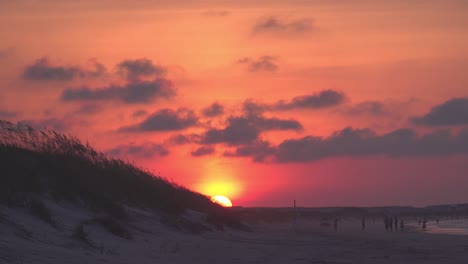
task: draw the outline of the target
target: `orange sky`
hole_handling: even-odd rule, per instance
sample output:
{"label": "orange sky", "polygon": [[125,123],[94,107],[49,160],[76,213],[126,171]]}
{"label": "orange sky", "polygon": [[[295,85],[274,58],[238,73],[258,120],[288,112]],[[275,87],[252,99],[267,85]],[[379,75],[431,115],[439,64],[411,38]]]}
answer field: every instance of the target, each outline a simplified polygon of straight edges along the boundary
{"label": "orange sky", "polygon": [[[468,194],[463,190],[468,182],[468,74],[468,6],[465,1],[265,1],[129,1],[18,0],[0,2],[0,91],[0,118],[55,129],[75,135],[112,155],[133,161],[179,183],[208,195],[227,195],[235,205],[256,206],[288,206],[294,198],[303,206],[419,204],[467,202]],[[256,107],[256,111],[247,112],[245,101]],[[219,108],[203,112],[216,101]],[[173,140],[178,134],[186,139],[184,143]]]}

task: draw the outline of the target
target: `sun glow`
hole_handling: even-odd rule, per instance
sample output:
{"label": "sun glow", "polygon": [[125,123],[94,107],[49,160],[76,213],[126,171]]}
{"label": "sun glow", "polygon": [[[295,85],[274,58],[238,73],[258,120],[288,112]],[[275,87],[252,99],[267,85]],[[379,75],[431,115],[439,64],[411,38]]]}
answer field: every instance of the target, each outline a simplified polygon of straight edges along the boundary
{"label": "sun glow", "polygon": [[225,196],[221,195],[216,195],[212,197],[211,198],[212,201],[221,205],[225,207],[232,207],[232,203],[230,199]]}

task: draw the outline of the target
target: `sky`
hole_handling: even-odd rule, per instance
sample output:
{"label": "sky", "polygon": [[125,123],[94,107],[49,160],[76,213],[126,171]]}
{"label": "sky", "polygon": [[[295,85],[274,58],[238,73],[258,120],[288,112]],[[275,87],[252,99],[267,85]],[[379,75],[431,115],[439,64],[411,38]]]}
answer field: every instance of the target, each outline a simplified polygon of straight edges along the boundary
{"label": "sky", "polygon": [[68,0],[18,0],[0,1],[0,119],[28,124],[36,128],[46,128],[73,135],[111,156],[132,162],[170,180],[207,195],[226,195],[238,206],[291,206],[295,199],[300,206],[348,206],[423,205],[468,202],[468,73],[468,2],[449,0],[402,1],[340,0],[243,1],[131,0],[74,1]]}

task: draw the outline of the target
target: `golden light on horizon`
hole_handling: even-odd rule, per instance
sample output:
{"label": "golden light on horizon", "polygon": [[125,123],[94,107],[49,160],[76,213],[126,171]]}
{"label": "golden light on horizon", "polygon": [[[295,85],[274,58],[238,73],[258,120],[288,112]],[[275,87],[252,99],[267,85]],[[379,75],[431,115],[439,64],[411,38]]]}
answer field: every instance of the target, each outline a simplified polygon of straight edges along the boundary
{"label": "golden light on horizon", "polygon": [[219,204],[224,207],[232,207],[232,203],[230,199],[225,196],[221,195],[216,195],[210,198],[214,202]]}

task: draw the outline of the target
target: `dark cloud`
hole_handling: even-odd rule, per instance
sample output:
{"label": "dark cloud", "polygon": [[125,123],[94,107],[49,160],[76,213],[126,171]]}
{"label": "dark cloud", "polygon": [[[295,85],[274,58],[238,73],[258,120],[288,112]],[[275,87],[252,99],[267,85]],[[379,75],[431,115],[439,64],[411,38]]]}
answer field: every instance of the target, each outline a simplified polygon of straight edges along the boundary
{"label": "dark cloud", "polygon": [[209,146],[202,146],[191,152],[191,155],[196,157],[209,155],[214,153],[215,151],[215,149],[213,147]]}
{"label": "dark cloud", "polygon": [[100,105],[94,104],[83,104],[74,112],[77,114],[86,115],[90,115],[95,114],[102,111],[103,109],[104,108]]}
{"label": "dark cloud", "polygon": [[207,107],[202,110],[202,114],[206,117],[215,117],[224,114],[224,106],[220,104],[217,102],[214,103],[208,107]]}
{"label": "dark cloud", "polygon": [[237,147],[234,151],[228,151],[224,152],[224,156],[231,157],[252,157],[255,162],[262,162],[264,161],[271,155],[275,152],[275,148],[271,146],[272,145],[268,142],[262,141],[259,140],[247,145]]}
{"label": "dark cloud", "polygon": [[196,143],[200,142],[201,138],[201,136],[200,135],[192,134],[187,135],[181,134],[171,136],[167,141],[167,144],[176,145],[182,145],[192,143]]}
{"label": "dark cloud", "polygon": [[202,137],[201,142],[204,144],[208,144],[225,143],[231,145],[247,144],[252,142],[256,140],[260,134],[260,130],[251,122],[247,119],[243,117],[230,117],[227,122],[228,123],[226,127],[222,129],[211,129],[205,132]]}
{"label": "dark cloud", "polygon": [[130,104],[137,103],[151,103],[160,98],[169,98],[175,96],[175,89],[170,81],[163,79],[157,79],[152,81],[144,81],[131,83],[121,86],[116,85],[96,89],[92,89],[88,87],[76,88],[71,89],[71,88],[64,90],[61,96],[61,101],[94,101],[117,100]]}
{"label": "dark cloud", "polygon": [[230,12],[225,10],[207,10],[207,11],[200,13],[204,16],[213,17],[224,17],[230,15]]}
{"label": "dark cloud", "polygon": [[61,132],[65,132],[69,127],[69,125],[65,120],[54,118],[46,118],[48,119],[30,120],[23,120],[19,122],[19,123],[31,126],[32,127],[39,130],[44,129],[48,129]]}
{"label": "dark cloud", "polygon": [[145,110],[138,110],[136,111],[131,115],[136,118],[138,117],[145,116],[149,113]]}
{"label": "dark cloud", "polygon": [[257,116],[261,115],[267,110],[270,108],[268,105],[262,104],[257,102],[252,99],[249,99],[245,100],[242,106],[242,110],[246,116]]}
{"label": "dark cloud", "polygon": [[128,155],[147,158],[151,158],[155,156],[167,156],[170,152],[164,145],[160,144],[152,143],[145,143],[140,145],[131,144],[127,145],[121,145],[106,152],[111,155],[118,156],[123,156]]}
{"label": "dark cloud", "polygon": [[426,114],[420,117],[415,117],[411,119],[413,123],[421,125],[434,126],[449,126],[464,125],[468,125],[468,98],[454,98],[434,107]]}
{"label": "dark cloud", "polygon": [[247,65],[248,70],[251,72],[259,72],[264,71],[269,72],[273,72],[277,71],[278,67],[279,66],[275,63],[278,59],[277,57],[271,56],[261,56],[260,58],[254,59],[247,57],[238,60],[237,63],[243,64]]}
{"label": "dark cloud", "polygon": [[257,127],[261,130],[263,131],[272,130],[292,130],[299,131],[303,129],[303,127],[301,123],[293,119],[281,119],[273,117],[272,118],[258,117],[250,117],[250,121]]}
{"label": "dark cloud", "polygon": [[133,81],[138,80],[143,77],[149,77],[162,76],[167,72],[166,68],[158,65],[154,65],[151,60],[144,58],[139,59],[131,60],[125,60],[121,62],[117,65],[118,73],[123,77]]}
{"label": "dark cloud", "polygon": [[84,69],[80,67],[76,66],[55,66],[50,63],[48,58],[44,57],[37,60],[32,64],[25,67],[24,72],[23,70],[22,78],[26,80],[45,81],[69,81],[77,78],[94,77],[99,77],[106,73],[106,68],[101,64],[94,60],[91,61],[93,68],[92,70]]}
{"label": "dark cloud", "polygon": [[312,19],[307,19],[285,20],[274,16],[270,16],[259,20],[253,27],[253,32],[257,34],[260,33],[282,33],[297,34],[309,32],[317,30]]}
{"label": "dark cloud", "polygon": [[19,113],[11,111],[5,110],[0,109],[0,119],[13,118],[18,116],[19,114]]}
{"label": "dark cloud", "polygon": [[252,143],[257,140],[262,131],[281,130],[290,130],[299,131],[303,129],[302,125],[297,121],[293,119],[281,119],[273,117],[269,118],[257,115],[250,115],[248,116],[232,117],[228,118],[226,127],[222,129],[210,129],[203,134],[201,139],[201,143],[206,144],[224,143],[230,145],[239,145]]}
{"label": "dark cloud", "polygon": [[458,135],[453,135],[447,130],[433,132],[418,136],[415,131],[408,129],[400,129],[380,136],[370,129],[358,129],[346,128],[335,133],[327,138],[309,136],[299,139],[292,139],[286,140],[277,146],[275,150],[270,152],[274,157],[277,162],[305,162],[314,161],[329,157],[358,156],[378,155],[395,156],[442,156],[464,154],[468,154],[468,129],[462,130]]}
{"label": "dark cloud", "polygon": [[362,102],[345,109],[344,114],[355,116],[358,115],[365,115],[384,116],[389,114],[389,113],[386,109],[385,105],[381,102],[377,101],[365,101],[367,102]]}
{"label": "dark cloud", "polygon": [[198,124],[198,118],[193,111],[185,108],[180,108],[177,110],[167,109],[163,109],[156,112],[152,114],[140,123],[135,125],[120,128],[119,131],[122,132],[138,132],[161,131],[167,131],[182,130],[194,126]]}
{"label": "dark cloud", "polygon": [[306,109],[317,109],[330,107],[338,105],[344,103],[347,97],[342,93],[337,91],[331,90],[324,90],[316,94],[294,97],[290,102],[280,101],[270,107],[273,110],[280,110],[301,109],[299,108]]}

